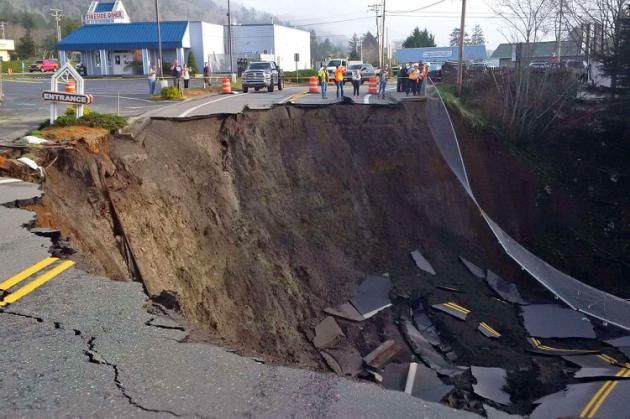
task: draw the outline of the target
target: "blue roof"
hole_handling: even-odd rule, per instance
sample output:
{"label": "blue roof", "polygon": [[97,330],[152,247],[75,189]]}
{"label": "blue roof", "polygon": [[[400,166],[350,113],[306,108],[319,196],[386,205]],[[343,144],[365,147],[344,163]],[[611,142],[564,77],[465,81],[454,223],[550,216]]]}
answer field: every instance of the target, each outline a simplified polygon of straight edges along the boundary
{"label": "blue roof", "polygon": [[96,7],[94,11],[95,13],[104,12],[109,12],[113,10],[114,5],[113,1],[112,3],[101,3],[99,2]]}
{"label": "blue roof", "polygon": [[[104,49],[134,49],[149,48],[158,49],[156,24],[152,22],[139,22],[137,23],[101,24],[84,25],[61,40],[57,45],[58,50],[65,51],[80,51]],[[183,47],[183,38],[189,25],[187,21],[160,22],[162,47],[170,49]]]}
{"label": "blue roof", "polygon": [[[425,48],[404,48],[396,51],[396,60],[401,63],[408,62],[416,62],[420,61],[427,62],[441,62],[458,60],[459,47],[429,47]],[[485,60],[487,56],[485,45],[468,45],[464,47],[464,60],[472,61]]]}

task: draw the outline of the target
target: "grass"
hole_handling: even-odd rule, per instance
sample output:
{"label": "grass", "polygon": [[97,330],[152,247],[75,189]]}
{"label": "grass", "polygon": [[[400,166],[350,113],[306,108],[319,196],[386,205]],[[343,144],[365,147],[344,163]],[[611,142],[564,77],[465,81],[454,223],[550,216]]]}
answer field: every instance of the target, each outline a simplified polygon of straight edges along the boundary
{"label": "grass", "polygon": [[489,127],[488,121],[480,114],[472,109],[466,102],[456,95],[456,90],[454,85],[450,84],[442,84],[436,87],[445,104],[451,111],[456,112],[461,119],[472,129],[478,131],[482,131]]}

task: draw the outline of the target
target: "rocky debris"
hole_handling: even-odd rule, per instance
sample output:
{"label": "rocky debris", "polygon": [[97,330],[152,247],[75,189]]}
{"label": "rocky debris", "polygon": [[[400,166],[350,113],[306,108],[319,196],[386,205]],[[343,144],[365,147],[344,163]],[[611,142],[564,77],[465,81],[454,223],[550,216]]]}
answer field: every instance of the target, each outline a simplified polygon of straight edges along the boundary
{"label": "rocky debris", "polygon": [[461,367],[453,366],[447,361],[433,348],[431,344],[413,325],[409,320],[403,320],[401,323],[401,328],[404,336],[412,350],[419,358],[431,368],[440,374],[453,377],[464,372],[467,368]]}
{"label": "rocky debris", "polygon": [[357,310],[353,305],[348,302],[346,302],[336,307],[324,309],[324,312],[330,315],[347,320],[358,322],[365,320],[365,319]]}
{"label": "rocky debris", "polygon": [[389,294],[391,290],[391,282],[389,278],[385,276],[368,275],[356,290],[350,302],[365,319],[372,317],[380,311],[391,306],[391,302],[389,298]]}
{"label": "rocky debris", "polygon": [[529,335],[534,337],[545,338],[584,338],[595,339],[596,335],[590,320],[580,313],[554,304],[538,304],[520,307],[524,325]]}
{"label": "rocky debris", "polygon": [[150,297],[153,302],[161,306],[167,310],[171,310],[175,312],[179,312],[181,310],[179,302],[179,297],[177,292],[169,290],[161,290],[160,294]]}
{"label": "rocky debris", "polygon": [[427,259],[423,256],[419,250],[414,250],[410,254],[415,263],[418,268],[424,271],[433,275],[437,274],[436,273],[434,269]]}
{"label": "rocky debris", "polygon": [[422,303],[418,302],[418,306],[413,310],[413,321],[415,325],[418,330],[424,337],[430,343],[434,346],[441,346],[441,340],[438,331],[436,327],[428,316]]}
{"label": "rocky debris", "polygon": [[487,276],[483,269],[479,267],[473,263],[464,258],[460,256],[459,258],[460,260],[468,270],[471,274],[479,279],[483,279]]}
{"label": "rocky debris", "polygon": [[471,311],[455,303],[451,302],[444,303],[432,305],[434,309],[441,311],[454,317],[461,320],[466,321]]}
{"label": "rocky debris", "polygon": [[384,342],[371,352],[363,358],[365,364],[373,368],[378,369],[382,368],[388,361],[398,353],[402,349],[394,342],[396,341],[390,339]]}
{"label": "rocky debris", "polygon": [[322,350],[320,354],[324,359],[330,368],[339,375],[350,377],[356,377],[363,372],[363,360],[358,350],[344,337],[336,346]]}
{"label": "rocky debris", "polygon": [[497,295],[504,300],[513,304],[524,305],[529,304],[521,296],[517,286],[513,283],[504,280],[494,272],[488,269],[486,274],[485,279],[488,284]]}
{"label": "rocky debris", "polygon": [[476,394],[486,399],[502,405],[510,405],[510,395],[502,389],[507,386],[507,375],[505,370],[501,368],[492,368],[475,366],[471,366],[471,372],[477,384],[473,384],[473,389]]}
{"label": "rocky debris", "polygon": [[313,343],[316,348],[320,349],[334,346],[339,343],[340,338],[345,337],[343,332],[333,317],[328,316],[315,327],[315,335],[313,339]]}

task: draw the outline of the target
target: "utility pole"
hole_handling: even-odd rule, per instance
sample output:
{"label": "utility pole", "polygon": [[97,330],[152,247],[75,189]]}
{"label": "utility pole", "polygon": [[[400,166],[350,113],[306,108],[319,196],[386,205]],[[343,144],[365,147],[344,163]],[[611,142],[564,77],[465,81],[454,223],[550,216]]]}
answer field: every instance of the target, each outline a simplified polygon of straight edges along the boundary
{"label": "utility pole", "polygon": [[228,50],[230,62],[230,74],[234,74],[233,65],[232,39],[232,30],[231,15],[230,0],[228,0],[227,3],[227,7],[228,29]]}
{"label": "utility pole", "polygon": [[564,1],[560,0],[559,21],[558,31],[557,46],[557,54],[558,64],[561,68],[560,62],[561,64],[561,60],[562,32],[563,10],[563,5]]}
{"label": "utility pole", "polygon": [[460,32],[459,49],[457,81],[456,86],[456,92],[458,96],[461,96],[463,79],[463,61],[465,24],[466,0],[462,0],[462,8],[461,17]]}
{"label": "utility pole", "polygon": [[[381,4],[373,4],[368,6],[368,11],[371,11],[375,13],[376,23],[376,35],[377,43],[380,44],[379,27],[379,21]],[[379,44],[378,48],[379,60],[379,67],[381,64],[382,60],[381,49]]]}
{"label": "utility pole", "polygon": [[158,45],[158,58],[159,62],[158,65],[160,73],[160,78],[164,79],[163,62],[162,48],[161,35],[160,21],[159,6],[159,0],[155,0],[156,20],[156,25]]}
{"label": "utility pole", "polygon": [[383,69],[385,65],[385,32],[386,34],[385,27],[386,3],[386,0],[383,0],[382,24],[381,33],[382,31],[381,37],[382,35],[381,52],[382,61],[381,64],[381,69]]}
{"label": "utility pole", "polygon": [[6,22],[2,21],[0,23],[0,27],[2,31],[2,39],[6,39],[5,34],[5,28]]}
{"label": "utility pole", "polygon": [[63,10],[59,9],[50,9],[51,14],[50,16],[54,18],[56,22],[57,38],[57,42],[61,41],[61,30],[60,23],[64,15],[63,14]]}

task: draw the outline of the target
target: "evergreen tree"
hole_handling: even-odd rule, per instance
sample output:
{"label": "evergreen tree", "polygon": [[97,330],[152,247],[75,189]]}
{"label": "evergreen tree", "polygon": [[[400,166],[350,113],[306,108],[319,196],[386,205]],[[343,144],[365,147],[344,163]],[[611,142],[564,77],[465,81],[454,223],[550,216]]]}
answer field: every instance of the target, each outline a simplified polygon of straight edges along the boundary
{"label": "evergreen tree", "polygon": [[360,58],[360,40],[357,35],[358,34],[354,33],[349,42],[349,59],[352,60],[359,60]]}
{"label": "evergreen tree", "polygon": [[603,73],[611,78],[611,88],[620,90],[620,92],[630,93],[630,4],[625,13],[620,17],[619,30],[618,45],[611,49],[610,53],[600,55],[601,65],[601,69]]}
{"label": "evergreen tree", "polygon": [[32,37],[31,30],[27,28],[25,35],[19,39],[16,48],[16,53],[19,58],[24,59],[30,58],[34,56],[36,47],[35,43]]}
{"label": "evergreen tree", "polygon": [[[450,35],[450,46],[454,47],[459,46],[460,38],[460,29],[458,28],[454,28]],[[464,44],[467,45],[471,45],[471,41],[469,36],[467,32],[464,32]]]}
{"label": "evergreen tree", "polygon": [[413,31],[411,35],[403,42],[403,47],[406,48],[436,47],[435,36],[426,29],[420,31],[417,26]]}
{"label": "evergreen tree", "polygon": [[473,45],[485,45],[485,37],[483,31],[483,30],[480,25],[475,25],[473,29],[472,38],[471,36],[470,44]]}
{"label": "evergreen tree", "polygon": [[192,50],[189,52],[187,64],[190,70],[193,74],[195,74],[199,73],[198,66],[197,68],[196,58]]}

